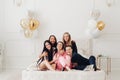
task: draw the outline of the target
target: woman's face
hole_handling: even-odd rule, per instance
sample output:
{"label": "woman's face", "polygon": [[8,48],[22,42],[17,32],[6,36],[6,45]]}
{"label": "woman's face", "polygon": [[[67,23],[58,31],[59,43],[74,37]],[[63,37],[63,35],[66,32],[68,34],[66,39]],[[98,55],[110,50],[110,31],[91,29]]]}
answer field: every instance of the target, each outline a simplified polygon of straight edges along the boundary
{"label": "woman's face", "polygon": [[56,40],[55,41],[55,37],[51,36],[50,38],[50,42],[53,44],[54,44]]}
{"label": "woman's face", "polygon": [[62,50],[63,44],[59,42],[57,45],[57,49],[60,50]]}
{"label": "woman's face", "polygon": [[47,42],[46,41],[45,46],[49,51],[51,49],[51,45]]}
{"label": "woman's face", "polygon": [[63,37],[63,39],[67,42],[69,39],[69,35],[68,34],[64,34]]}
{"label": "woman's face", "polygon": [[70,47],[66,47],[66,53],[71,56],[72,56],[72,48]]}

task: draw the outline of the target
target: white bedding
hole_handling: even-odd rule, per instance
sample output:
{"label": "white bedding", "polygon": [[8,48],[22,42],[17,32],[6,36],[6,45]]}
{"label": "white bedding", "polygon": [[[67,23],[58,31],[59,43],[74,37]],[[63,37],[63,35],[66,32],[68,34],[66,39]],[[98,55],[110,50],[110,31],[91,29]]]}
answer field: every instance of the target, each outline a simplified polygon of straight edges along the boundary
{"label": "white bedding", "polygon": [[[78,70],[68,71],[37,71],[36,64],[36,62],[34,63],[29,66],[28,67],[27,69],[22,71],[22,80],[105,80],[105,72],[103,70],[97,71],[82,71]],[[79,52],[82,53],[84,53],[81,51],[82,49],[87,51],[84,52],[90,52],[88,51],[92,49],[89,49],[90,47],[88,44],[89,41],[87,40],[79,40],[77,41],[76,41],[78,48]]]}
{"label": "white bedding", "polygon": [[37,71],[27,70],[23,70],[22,75],[22,80],[105,80],[105,72],[101,70],[99,71],[82,71],[78,70],[72,71]]}

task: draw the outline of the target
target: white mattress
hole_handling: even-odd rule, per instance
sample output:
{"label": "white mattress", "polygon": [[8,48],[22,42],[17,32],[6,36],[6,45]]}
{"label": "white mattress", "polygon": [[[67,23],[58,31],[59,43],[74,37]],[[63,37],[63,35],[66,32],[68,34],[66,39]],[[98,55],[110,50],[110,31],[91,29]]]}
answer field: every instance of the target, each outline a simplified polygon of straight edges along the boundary
{"label": "white mattress", "polygon": [[32,71],[28,70],[30,71],[26,70],[23,70],[22,75],[22,80],[105,80],[105,72],[101,70],[102,71],[82,71],[78,70],[72,71],[34,71],[30,70]]}

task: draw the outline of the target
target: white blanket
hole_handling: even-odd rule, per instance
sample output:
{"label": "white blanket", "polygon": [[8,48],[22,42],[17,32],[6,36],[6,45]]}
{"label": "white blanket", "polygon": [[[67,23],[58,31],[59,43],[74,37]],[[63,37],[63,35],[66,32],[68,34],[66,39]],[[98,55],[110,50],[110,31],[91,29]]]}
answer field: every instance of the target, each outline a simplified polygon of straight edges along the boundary
{"label": "white blanket", "polygon": [[23,70],[22,75],[22,80],[105,80],[105,72],[101,70],[99,71],[82,71],[78,70],[72,71],[37,71],[27,70]]}
{"label": "white blanket", "polygon": [[[103,70],[97,71],[82,71],[78,70],[68,71],[37,71],[36,64],[36,62],[34,63],[29,66],[28,66],[27,70],[23,70],[22,75],[22,80],[105,80],[105,78],[106,76],[104,71]],[[77,40],[76,42],[78,47],[78,51],[81,53],[89,53],[90,49],[91,51],[89,44],[88,45],[89,41],[90,40]],[[91,55],[90,53],[89,55]]]}

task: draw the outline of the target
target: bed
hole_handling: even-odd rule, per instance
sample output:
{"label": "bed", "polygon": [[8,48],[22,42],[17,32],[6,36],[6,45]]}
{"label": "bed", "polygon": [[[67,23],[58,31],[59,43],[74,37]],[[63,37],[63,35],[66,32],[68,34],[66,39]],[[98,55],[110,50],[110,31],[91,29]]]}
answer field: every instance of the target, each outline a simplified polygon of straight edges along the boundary
{"label": "bed", "polygon": [[101,70],[99,71],[83,71],[77,70],[73,71],[75,70],[71,71],[35,71],[29,70],[31,71],[25,70],[23,70],[22,73],[22,80],[105,80],[105,72]]}
{"label": "bed", "polygon": [[[103,70],[93,71],[82,71],[78,70],[66,71],[48,71],[50,70],[46,71],[37,71],[36,67],[35,66],[36,63],[31,64],[30,67],[29,65],[27,69],[22,71],[22,80],[104,80],[106,79],[106,75],[104,71]],[[81,40],[77,40],[76,43],[78,47],[78,51],[81,53],[88,53],[92,50],[90,48],[90,44],[89,42],[91,41],[82,39]]]}

